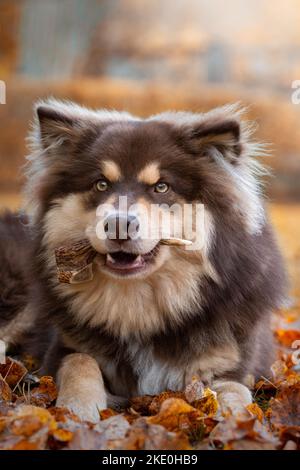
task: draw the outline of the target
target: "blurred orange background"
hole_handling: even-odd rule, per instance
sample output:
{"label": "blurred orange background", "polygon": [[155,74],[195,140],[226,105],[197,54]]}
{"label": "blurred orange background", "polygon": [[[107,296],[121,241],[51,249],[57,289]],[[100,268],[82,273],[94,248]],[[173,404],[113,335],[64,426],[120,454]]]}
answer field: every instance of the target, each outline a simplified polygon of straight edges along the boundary
{"label": "blurred orange background", "polygon": [[300,0],[122,0],[0,0],[0,79],[6,84],[6,104],[0,104],[0,207],[18,208],[21,200],[22,166],[26,154],[25,139],[32,114],[32,104],[37,98],[49,96],[74,100],[87,106],[123,109],[142,115],[168,109],[181,109],[203,111],[215,106],[237,101],[249,106],[248,117],[257,121],[257,138],[271,144],[273,154],[264,161],[274,170],[267,186],[268,199],[273,202],[271,210],[295,279],[299,279],[300,241],[300,209],[300,106],[292,102],[293,80],[300,80]]}

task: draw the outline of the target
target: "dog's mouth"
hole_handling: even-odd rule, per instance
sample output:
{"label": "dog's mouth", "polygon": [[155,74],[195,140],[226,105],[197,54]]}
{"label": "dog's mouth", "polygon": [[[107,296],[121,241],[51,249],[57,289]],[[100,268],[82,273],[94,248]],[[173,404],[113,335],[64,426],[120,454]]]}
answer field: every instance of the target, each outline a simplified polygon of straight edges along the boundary
{"label": "dog's mouth", "polygon": [[153,263],[156,256],[159,250],[158,246],[157,246],[149,252],[145,254],[140,254],[132,253],[121,251],[113,252],[106,254],[105,261],[105,266],[111,270],[117,272],[121,274],[129,274],[137,272],[145,269],[149,264]]}

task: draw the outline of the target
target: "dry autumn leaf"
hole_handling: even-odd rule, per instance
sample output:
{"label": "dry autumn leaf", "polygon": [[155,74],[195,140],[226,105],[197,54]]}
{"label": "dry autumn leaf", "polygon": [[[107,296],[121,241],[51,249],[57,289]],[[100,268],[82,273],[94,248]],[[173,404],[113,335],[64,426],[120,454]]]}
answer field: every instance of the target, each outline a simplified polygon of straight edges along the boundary
{"label": "dry autumn leaf", "polygon": [[173,398],[185,399],[185,396],[183,392],[170,391],[166,391],[154,397],[153,397],[148,409],[150,415],[154,415],[158,413],[160,409],[162,404],[167,400]]}
{"label": "dry autumn leaf", "polygon": [[126,419],[121,415],[117,415],[100,422],[91,429],[89,426],[83,426],[75,431],[68,445],[68,449],[77,450],[101,450],[117,448],[125,437],[130,427],[130,426]]}
{"label": "dry autumn leaf", "polygon": [[48,446],[51,449],[60,449],[66,446],[73,438],[74,433],[82,426],[78,417],[65,408],[58,408],[54,407],[49,409],[49,411],[55,420],[57,425],[55,429],[51,431],[49,435]]}
{"label": "dry autumn leaf", "polygon": [[203,413],[190,405],[182,399],[174,398],[170,398],[163,402],[163,403],[158,414],[147,419],[150,424],[157,424],[162,426],[169,431],[175,432],[186,436],[194,440],[199,433],[202,437],[204,426]]}
{"label": "dry autumn leaf", "polygon": [[286,347],[291,348],[295,340],[300,340],[300,330],[288,330],[278,329],[280,330],[276,330],[275,335],[277,339],[282,345]]}
{"label": "dry autumn leaf", "polygon": [[196,378],[197,379],[193,379],[191,383],[187,385],[184,394],[186,399],[188,403],[192,403],[203,398],[204,394],[204,386],[202,382]]}
{"label": "dry autumn leaf", "polygon": [[233,441],[229,444],[227,444],[224,448],[224,450],[257,450],[277,450],[276,443],[265,441],[266,442],[260,441],[256,441],[252,439],[240,439],[242,440]]}
{"label": "dry autumn leaf", "polygon": [[45,449],[47,442],[49,433],[56,429],[56,422],[49,412],[49,411],[41,408],[27,405],[20,405],[16,410],[9,412],[5,418],[2,418],[4,425],[1,432],[0,439],[0,449],[21,450],[30,450]]}
{"label": "dry autumn leaf", "polygon": [[296,426],[298,426],[300,432],[300,383],[297,383],[295,386],[285,387],[277,394],[276,398],[273,398],[270,403],[270,407],[267,412],[267,416],[268,416],[272,425],[273,426],[278,429]]}
{"label": "dry autumn leaf", "polygon": [[151,395],[144,395],[137,397],[133,397],[130,401],[131,408],[137,412],[143,415],[147,415],[151,414],[149,410],[149,408],[155,396]]}
{"label": "dry autumn leaf", "polygon": [[213,417],[215,416],[217,412],[219,407],[216,393],[208,388],[206,388],[203,393],[203,396],[199,399],[195,401],[192,403],[194,407],[201,411],[205,416],[209,417]]}
{"label": "dry autumn leaf", "polygon": [[32,389],[30,396],[30,403],[33,405],[44,407],[48,406],[56,400],[57,396],[57,390],[56,386],[52,377],[48,376],[42,376],[38,386]]}
{"label": "dry autumn leaf", "polygon": [[190,450],[191,448],[187,438],[181,434],[179,435],[173,432],[170,432],[160,425],[152,424],[149,420],[153,418],[140,418],[134,422],[130,428],[126,438],[114,449],[135,450]]}
{"label": "dry autumn leaf", "polygon": [[[245,409],[245,417],[237,419],[230,415],[221,421],[216,394],[195,377],[183,392],[166,391],[155,396],[148,395],[132,399],[128,408],[122,412],[111,409],[102,410],[100,414],[101,422],[96,425],[81,422],[79,418],[66,409],[53,407],[57,394],[56,386],[52,377],[43,377],[39,379],[33,375],[29,381],[27,371],[20,362],[10,358],[2,369],[5,379],[0,375],[0,449],[7,449],[126,449],[205,449],[220,448],[226,450],[244,450],[291,449],[300,448],[299,409],[300,374],[294,368],[291,352],[281,349],[278,360],[272,365],[272,377],[263,377],[254,386],[254,402]],[[6,379],[10,381],[10,388]],[[24,406],[24,402],[31,405]]]}
{"label": "dry autumn leaf", "polygon": [[106,408],[108,409],[100,410],[100,418],[101,420],[105,420],[112,417],[113,416],[118,415],[118,412],[114,410],[111,408]]}
{"label": "dry autumn leaf", "polygon": [[255,417],[248,416],[250,417],[248,419],[238,420],[233,415],[218,424],[212,431],[209,438],[214,445],[225,446],[228,450],[232,446],[237,446],[237,442],[244,440],[248,440],[252,441],[256,447],[267,445],[274,446],[278,445],[278,439],[270,432],[268,428],[264,425]]}
{"label": "dry autumn leaf", "polygon": [[255,403],[252,403],[247,406],[247,409],[251,416],[256,417],[262,424],[264,420],[264,415],[263,410],[259,407],[257,403],[253,402]]}
{"label": "dry autumn leaf", "polygon": [[116,415],[101,422],[94,426],[94,429],[102,434],[104,434],[107,441],[107,448],[113,448],[117,445],[118,442],[125,438],[127,433],[130,428],[130,425],[123,415]]}
{"label": "dry autumn leaf", "polygon": [[12,399],[12,393],[11,389],[6,381],[6,379],[5,381],[1,375],[0,376],[0,400],[7,401],[11,401]]}
{"label": "dry autumn leaf", "polygon": [[74,432],[70,441],[67,448],[70,450],[101,450],[105,448],[107,441],[104,435],[96,431],[85,426],[83,426]]}
{"label": "dry autumn leaf", "polygon": [[4,364],[0,363],[0,374],[11,388],[13,389],[23,380],[27,373],[27,370],[21,362],[16,360],[9,357],[6,357],[6,361]]}

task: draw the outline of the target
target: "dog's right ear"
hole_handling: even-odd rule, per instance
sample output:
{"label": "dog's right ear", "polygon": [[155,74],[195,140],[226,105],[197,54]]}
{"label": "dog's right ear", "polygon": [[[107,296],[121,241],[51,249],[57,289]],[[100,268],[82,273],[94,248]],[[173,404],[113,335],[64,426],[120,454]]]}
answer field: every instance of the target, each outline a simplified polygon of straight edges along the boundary
{"label": "dog's right ear", "polygon": [[78,136],[82,128],[82,124],[79,119],[51,106],[43,105],[39,105],[36,109],[36,114],[38,119],[39,133],[40,140],[43,147],[47,148],[52,145],[59,145],[67,141],[74,141]]}

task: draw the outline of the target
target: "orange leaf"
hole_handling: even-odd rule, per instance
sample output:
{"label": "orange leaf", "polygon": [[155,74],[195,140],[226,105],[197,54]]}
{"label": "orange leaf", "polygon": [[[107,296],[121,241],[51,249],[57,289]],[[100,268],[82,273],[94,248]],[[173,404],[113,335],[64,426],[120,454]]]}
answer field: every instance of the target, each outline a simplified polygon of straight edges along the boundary
{"label": "orange leaf", "polygon": [[31,393],[30,401],[33,405],[45,407],[51,404],[57,397],[57,390],[56,386],[52,377],[48,376],[41,377],[39,385],[32,390]]}
{"label": "orange leaf", "polygon": [[169,431],[179,432],[188,435],[195,434],[199,427],[204,425],[203,418],[203,414],[201,411],[196,409],[181,399],[175,398],[170,398],[163,402],[159,412],[157,415],[147,418],[147,421],[152,424],[156,424],[161,425]]}
{"label": "orange leaf", "polygon": [[0,400],[9,401],[11,401],[12,397],[12,392],[9,386],[5,380],[3,379],[1,375],[0,376]]}
{"label": "orange leaf", "polygon": [[291,348],[294,341],[299,340],[300,340],[300,330],[286,330],[280,329],[275,332],[275,335],[278,341],[284,346]]}
{"label": "orange leaf", "polygon": [[214,417],[216,414],[219,406],[217,400],[216,393],[211,390],[207,387],[204,391],[203,396],[202,398],[193,402],[193,406],[202,412],[205,416],[210,417]]}
{"label": "orange leaf", "polygon": [[25,376],[27,372],[27,370],[23,365],[22,363],[9,357],[6,357],[6,361],[4,365],[0,363],[0,374],[5,380],[11,388],[14,388]]}
{"label": "orange leaf", "polygon": [[264,418],[264,414],[262,410],[257,404],[258,403],[251,403],[246,407],[249,412],[252,416],[256,416],[261,423],[263,422]]}
{"label": "orange leaf", "polygon": [[[149,421],[154,417],[149,418],[140,418],[134,422],[130,428],[126,438],[118,444],[120,445],[115,447],[115,449],[138,450],[191,450],[191,447],[186,436],[182,434],[177,434],[172,432],[168,432],[165,428],[159,425],[153,424]],[[177,399],[170,399],[167,401],[175,400]]]}

